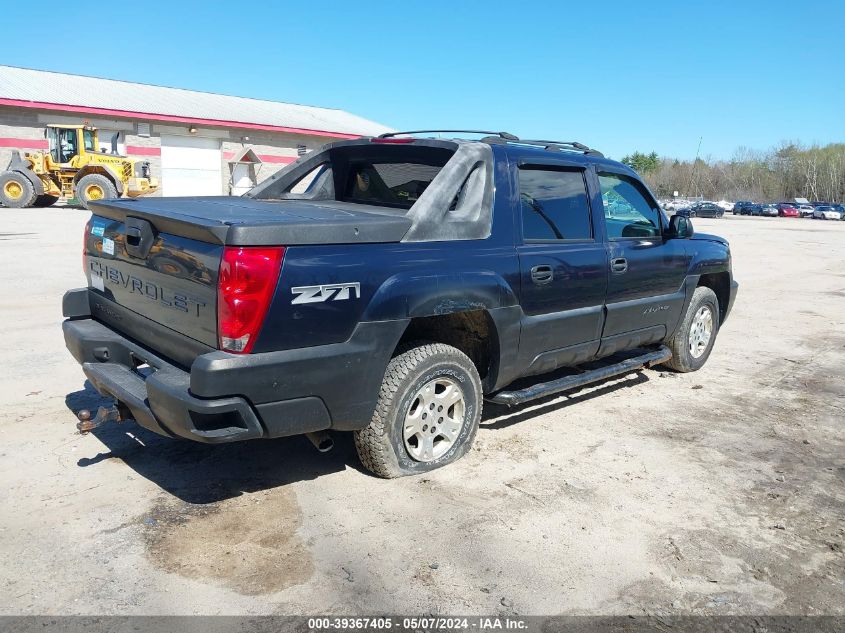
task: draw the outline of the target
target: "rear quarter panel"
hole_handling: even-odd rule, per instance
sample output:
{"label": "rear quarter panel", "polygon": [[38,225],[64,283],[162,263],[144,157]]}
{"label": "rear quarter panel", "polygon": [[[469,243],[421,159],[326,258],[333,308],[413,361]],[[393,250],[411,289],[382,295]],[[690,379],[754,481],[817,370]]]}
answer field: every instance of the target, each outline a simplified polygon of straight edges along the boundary
{"label": "rear quarter panel", "polygon": [[[513,248],[483,240],[455,242],[292,247],[287,250],[278,287],[254,351],[271,351],[327,344],[347,340],[358,323],[364,321],[384,321],[478,309],[489,309],[518,304],[514,289],[519,283],[518,266]],[[360,296],[352,289],[348,299],[331,297],[315,303],[294,304],[293,288],[334,284],[356,284],[360,284]]]}

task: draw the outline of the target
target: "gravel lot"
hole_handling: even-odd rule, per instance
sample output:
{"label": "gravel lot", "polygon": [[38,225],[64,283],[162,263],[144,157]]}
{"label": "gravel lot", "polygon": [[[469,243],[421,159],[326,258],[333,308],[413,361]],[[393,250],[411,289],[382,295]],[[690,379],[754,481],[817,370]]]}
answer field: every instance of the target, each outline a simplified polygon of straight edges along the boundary
{"label": "gravel lot", "polygon": [[425,476],[384,482],[361,471],[350,438],[340,437],[335,452],[320,456],[303,437],[215,447],[163,439],[132,424],[108,426],[85,438],[75,433],[73,410],[96,405],[98,399],[65,349],[60,329],[62,292],[83,283],[80,254],[86,212],[74,209],[0,211],[0,330],[3,373],[0,382],[0,614],[274,614],[317,613],[606,614],[845,614],[845,222],[727,216],[720,220],[694,220],[697,229],[730,238],[740,295],[706,368],[687,376],[650,370],[510,411],[488,405],[474,451],[456,465]]}

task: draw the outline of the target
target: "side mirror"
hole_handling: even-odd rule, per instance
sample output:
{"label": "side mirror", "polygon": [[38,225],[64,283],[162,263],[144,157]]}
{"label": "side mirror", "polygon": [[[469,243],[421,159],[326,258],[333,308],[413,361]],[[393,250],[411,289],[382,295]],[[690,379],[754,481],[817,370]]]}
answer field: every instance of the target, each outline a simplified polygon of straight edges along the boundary
{"label": "side mirror", "polygon": [[667,238],[672,239],[688,239],[692,237],[694,232],[692,223],[689,218],[677,215],[673,215],[670,220],[669,227],[667,231]]}

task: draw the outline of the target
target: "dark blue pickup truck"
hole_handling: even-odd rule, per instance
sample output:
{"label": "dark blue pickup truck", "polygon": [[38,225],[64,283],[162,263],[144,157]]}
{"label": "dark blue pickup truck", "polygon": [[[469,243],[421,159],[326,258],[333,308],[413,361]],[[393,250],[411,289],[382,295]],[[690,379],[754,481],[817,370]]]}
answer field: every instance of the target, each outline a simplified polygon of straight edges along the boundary
{"label": "dark blue pickup truck", "polygon": [[305,434],[324,450],[331,445],[330,431],[353,431],[361,462],[379,476],[391,477],[426,471],[458,459],[469,449],[478,427],[484,400],[513,405],[658,363],[682,372],[698,370],[705,362],[736,295],[728,243],[716,236],[694,234],[688,217],[668,220],[636,172],[579,143],[523,140],[506,133],[453,134],[478,140],[431,138],[418,131],[335,143],[301,158],[242,197],[152,198],[91,202],[93,214],[85,229],[84,266],[89,285],[64,295],[65,344],[99,392],[114,398],[115,406],[80,412],[79,430],[86,432],[109,420],[130,419],[158,434],[214,443]]}

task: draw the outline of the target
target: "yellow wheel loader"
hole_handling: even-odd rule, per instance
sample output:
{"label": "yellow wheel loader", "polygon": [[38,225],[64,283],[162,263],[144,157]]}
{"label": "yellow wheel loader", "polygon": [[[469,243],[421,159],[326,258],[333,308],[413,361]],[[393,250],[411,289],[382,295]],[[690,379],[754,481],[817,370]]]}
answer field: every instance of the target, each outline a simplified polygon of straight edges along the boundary
{"label": "yellow wheel loader", "polygon": [[45,128],[50,150],[46,152],[28,152],[21,158],[19,152],[14,152],[8,168],[0,174],[0,202],[7,207],[17,208],[50,206],[61,197],[76,198],[88,209],[89,202],[107,198],[136,197],[154,192],[158,186],[157,180],[151,176],[149,162],[130,159],[117,154],[116,138],[112,139],[111,153],[100,150],[97,129],[86,125],[50,125]]}

